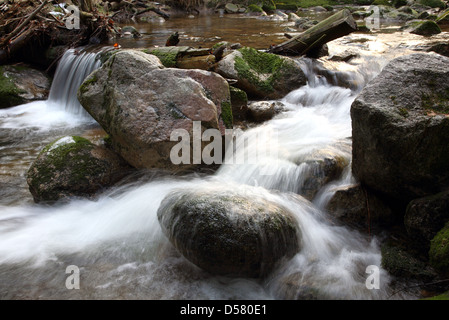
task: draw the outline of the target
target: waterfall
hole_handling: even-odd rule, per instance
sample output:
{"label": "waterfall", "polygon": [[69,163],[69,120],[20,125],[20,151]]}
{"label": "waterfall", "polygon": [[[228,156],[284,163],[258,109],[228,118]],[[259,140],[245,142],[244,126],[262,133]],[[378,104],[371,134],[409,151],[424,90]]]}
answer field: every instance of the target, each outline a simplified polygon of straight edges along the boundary
{"label": "waterfall", "polygon": [[77,98],[77,93],[78,89],[86,77],[92,72],[101,66],[101,62],[98,58],[98,54],[102,51],[91,51],[80,48],[75,49],[68,49],[61,58],[54,76],[48,99],[48,103],[55,105],[71,114],[78,115],[88,115],[87,113],[80,104]]}
{"label": "waterfall", "polygon": [[83,47],[81,48],[69,49],[64,53],[59,62],[52,83],[48,99],[43,101],[36,101],[11,108],[0,110],[0,128],[17,129],[30,128],[37,129],[41,129],[45,131],[54,130],[58,128],[75,127],[84,123],[95,123],[94,119],[82,107],[77,98],[77,91],[84,80],[89,74],[101,66],[101,62],[98,55],[113,48],[109,47]]}

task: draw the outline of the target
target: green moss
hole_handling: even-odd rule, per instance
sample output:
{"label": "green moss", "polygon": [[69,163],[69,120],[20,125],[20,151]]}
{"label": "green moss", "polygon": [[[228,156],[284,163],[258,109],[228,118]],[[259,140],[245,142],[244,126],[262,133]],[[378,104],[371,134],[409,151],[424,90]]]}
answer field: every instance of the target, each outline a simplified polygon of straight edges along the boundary
{"label": "green moss", "polygon": [[88,86],[97,82],[98,80],[96,73],[93,73],[82,83],[79,89],[79,91],[83,94],[88,91]]}
{"label": "green moss", "polygon": [[260,12],[260,13],[264,12],[262,8],[259,6],[255,4],[250,4],[248,7],[247,11],[250,12]]}
{"label": "green moss", "polygon": [[444,293],[443,293],[439,295],[424,299],[425,300],[449,300],[449,291]]}
{"label": "green moss", "polygon": [[[245,79],[254,85],[260,88],[260,90],[269,93],[274,91],[273,84],[280,76],[282,72],[287,72],[289,68],[288,62],[277,55],[258,51],[253,48],[246,47],[238,50],[242,55],[242,57],[235,57],[235,67],[240,77]],[[266,77],[259,77],[258,74],[266,75]]]}
{"label": "green moss", "polygon": [[429,259],[432,266],[437,270],[445,275],[449,274],[449,221],[442,230],[440,230],[435,237],[431,240],[431,244],[429,252]]}
{"label": "green moss", "polygon": [[379,6],[377,5],[391,6],[391,4],[389,0],[375,0],[372,2],[372,6],[373,5]]}
{"label": "green moss", "polygon": [[419,3],[421,3],[423,5],[428,6],[434,8],[439,8],[444,9],[445,7],[445,3],[443,1],[439,0],[420,0]]}
{"label": "green moss", "polygon": [[25,93],[17,87],[11,79],[4,75],[4,68],[0,66],[0,108],[6,108],[24,103],[24,99],[20,97],[20,93]]}
{"label": "green moss", "polygon": [[225,127],[229,129],[233,127],[233,117],[232,112],[231,103],[227,101],[223,101],[221,105],[221,117],[225,125]]}
{"label": "green moss", "polygon": [[449,112],[449,90],[445,90],[447,91],[443,93],[436,91],[432,91],[432,93],[430,94],[423,94],[421,97],[421,107],[425,110],[431,112],[439,113],[444,114],[448,114]]}
{"label": "green moss", "polygon": [[152,54],[158,57],[163,65],[166,67],[175,67],[177,62],[177,52],[172,52],[162,51],[155,49],[156,50],[152,50],[151,53]]}
{"label": "green moss", "polygon": [[59,197],[59,192],[66,188],[76,189],[79,186],[83,186],[90,185],[90,179],[105,171],[102,161],[91,156],[90,151],[96,146],[88,140],[84,138],[76,136],[72,136],[73,141],[69,141],[60,145],[54,145],[61,139],[58,139],[44,147],[35,163],[30,167],[27,173],[27,177],[30,184],[30,188],[37,195],[39,199],[52,200],[57,200]]}
{"label": "green moss", "polygon": [[423,262],[417,259],[408,252],[401,248],[393,244],[385,243],[381,249],[381,253],[382,257],[381,264],[383,268],[393,275],[399,277],[427,280],[433,279],[435,276],[434,272]]}

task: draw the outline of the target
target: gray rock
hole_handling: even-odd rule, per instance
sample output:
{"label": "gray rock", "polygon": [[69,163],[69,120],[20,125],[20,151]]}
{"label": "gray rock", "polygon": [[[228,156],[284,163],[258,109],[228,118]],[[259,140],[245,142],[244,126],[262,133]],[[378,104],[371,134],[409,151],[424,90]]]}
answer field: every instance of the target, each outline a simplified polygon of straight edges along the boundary
{"label": "gray rock", "polygon": [[78,97],[82,105],[97,121],[110,136],[113,147],[128,163],[137,168],[161,168],[177,171],[192,167],[194,164],[176,165],[170,159],[170,149],[179,142],[169,140],[174,129],[184,129],[193,137],[193,121],[200,121],[202,129],[213,128],[224,134],[225,127],[232,128],[232,114],[228,82],[216,73],[200,70],[184,70],[164,67],[156,56],[133,50],[117,51],[102,67],[91,74],[80,87]]}
{"label": "gray rock", "polygon": [[198,190],[179,190],[171,192],[162,202],[157,213],[160,224],[164,233],[181,254],[197,266],[213,274],[243,277],[262,277],[266,276],[283,261],[295,255],[300,249],[300,231],[294,216],[286,209],[275,203],[268,200],[255,191],[247,194],[231,188],[227,189],[202,188]]}
{"label": "gray rock", "polygon": [[446,138],[449,134],[449,84],[447,80],[449,76],[449,58],[433,54],[423,54],[419,53],[397,58],[390,62],[377,77],[367,85],[353,103],[351,107],[353,150],[353,158],[352,167],[354,175],[360,182],[379,192],[406,203],[416,198],[440,192],[449,186],[449,144]]}

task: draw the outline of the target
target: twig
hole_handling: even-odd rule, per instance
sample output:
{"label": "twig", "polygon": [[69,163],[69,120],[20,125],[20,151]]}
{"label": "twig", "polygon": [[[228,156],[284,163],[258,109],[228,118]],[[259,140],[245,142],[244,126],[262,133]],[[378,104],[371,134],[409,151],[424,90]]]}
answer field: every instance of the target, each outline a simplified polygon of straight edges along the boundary
{"label": "twig", "polygon": [[449,279],[446,279],[442,280],[430,283],[426,283],[417,285],[407,286],[403,288],[392,293],[387,299],[389,299],[393,296],[400,292],[411,288],[425,286],[438,284],[442,283],[449,282]]}
{"label": "twig", "polygon": [[44,0],[41,4],[34,12],[29,15],[27,19],[23,22],[15,29],[10,33],[3,42],[3,45],[7,44],[11,39],[21,32],[21,30],[25,25],[29,23],[32,18],[46,5],[48,0]]}

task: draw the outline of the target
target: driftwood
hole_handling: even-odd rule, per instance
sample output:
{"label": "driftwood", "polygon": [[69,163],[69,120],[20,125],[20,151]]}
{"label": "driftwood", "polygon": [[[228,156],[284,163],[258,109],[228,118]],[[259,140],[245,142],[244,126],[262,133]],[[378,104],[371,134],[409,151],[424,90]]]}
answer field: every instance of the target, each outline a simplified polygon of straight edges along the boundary
{"label": "driftwood", "polygon": [[345,9],[338,12],[302,33],[278,45],[272,46],[268,52],[283,55],[304,55],[309,51],[320,47],[328,42],[336,39],[357,30],[357,25],[349,10]]}
{"label": "driftwood", "polygon": [[44,0],[38,8],[33,12],[18,26],[4,39],[3,44],[3,45],[7,44],[10,40],[21,32],[25,26],[29,24],[29,23],[43,7],[47,4],[48,0]]}

